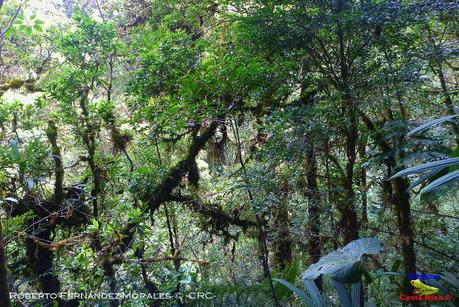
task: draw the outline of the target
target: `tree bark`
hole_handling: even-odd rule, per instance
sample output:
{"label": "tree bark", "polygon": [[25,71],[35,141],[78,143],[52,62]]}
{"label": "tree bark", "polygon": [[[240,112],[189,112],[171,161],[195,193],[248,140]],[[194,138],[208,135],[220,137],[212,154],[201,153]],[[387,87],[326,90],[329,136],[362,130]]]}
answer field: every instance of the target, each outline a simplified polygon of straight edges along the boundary
{"label": "tree bark", "polygon": [[[361,205],[361,215],[360,224],[363,225],[367,223],[368,222],[367,207],[368,198],[367,195],[367,175],[365,167],[361,167],[360,174],[360,181]],[[363,161],[365,157],[366,153],[366,139],[362,139],[359,144],[359,148],[358,148],[360,159]]]}
{"label": "tree bark", "polygon": [[[416,273],[416,257],[414,247],[414,235],[411,217],[410,199],[408,191],[409,183],[406,178],[396,178],[391,181],[385,181],[383,184],[383,190],[386,195],[385,197],[394,208],[396,214],[399,234],[400,236],[400,244],[402,251],[405,277],[403,283],[404,293],[412,293],[413,289],[408,278],[410,273]],[[388,176],[392,175],[393,171],[392,171],[395,166],[395,161],[393,160],[386,163],[388,170]]]}
{"label": "tree bark", "polygon": [[356,159],[356,144],[358,135],[357,134],[357,118],[355,110],[354,102],[351,96],[346,94],[344,98],[344,103],[346,107],[347,120],[349,120],[348,126],[346,130],[346,150],[347,156],[344,187],[345,191],[345,200],[339,204],[338,209],[341,213],[340,224],[343,228],[344,236],[344,245],[359,238],[358,232],[359,228],[357,213],[355,207],[355,193],[353,185],[354,177],[354,167]]}
{"label": "tree bark", "polygon": [[[272,275],[269,266],[269,251],[267,245],[267,240],[263,226],[262,219],[258,213],[256,213],[257,226],[258,230],[258,241],[263,255],[262,260],[263,269],[265,277],[268,279],[272,295],[274,306],[279,307],[281,306],[278,300],[277,296],[272,279]],[[247,180],[247,173],[242,155],[241,144],[238,127],[235,119],[234,121],[234,133],[237,143],[237,149],[238,157],[242,172],[245,178],[247,186],[246,187],[246,191],[250,202],[253,202],[254,198],[251,190],[249,186],[249,182]]]}
{"label": "tree bark", "polygon": [[274,244],[274,253],[273,262],[274,266],[282,270],[287,266],[291,264],[293,260],[293,254],[292,247],[293,243],[290,231],[290,222],[288,209],[287,204],[287,196],[288,194],[284,192],[282,196],[281,195],[281,200],[278,208],[275,209],[274,220],[274,231],[276,236]]}
{"label": "tree bark", "polygon": [[[449,115],[455,115],[454,107],[446,82],[443,70],[441,63],[439,63],[437,69],[438,78],[439,78],[441,86],[443,96],[443,100],[446,106],[446,113]],[[451,123],[452,127],[455,134],[455,139],[456,143],[459,147],[459,124],[457,123]]]}
{"label": "tree bark", "polygon": [[[414,231],[411,219],[410,199],[407,190],[409,183],[406,178],[395,178],[392,182],[387,180],[383,181],[383,191],[387,202],[395,208],[397,219],[398,229],[401,243],[405,276],[403,284],[405,293],[412,293],[414,289],[409,282],[408,277],[410,273],[416,273],[416,257],[414,247]],[[392,147],[384,140],[384,137],[371,120],[361,111],[360,115],[367,127],[372,133],[375,143],[378,144],[382,153],[387,153],[392,151]],[[395,157],[390,157],[385,163],[387,167],[388,177],[393,176],[393,170],[396,165]],[[413,302],[413,305],[418,306],[418,302]]]}
{"label": "tree bark", "polygon": [[[321,254],[320,225],[319,194],[317,180],[317,163],[315,153],[314,143],[310,140],[309,144],[307,144],[306,157],[306,167],[307,187],[308,209],[308,225],[307,232],[308,246],[307,250],[311,264],[319,261]],[[319,277],[315,282],[319,289],[322,289],[322,281]]]}
{"label": "tree bark", "polygon": [[[355,101],[350,93],[349,82],[349,65],[346,53],[346,46],[343,23],[339,17],[337,24],[337,37],[339,46],[340,83],[337,88],[342,92],[343,96],[342,101],[342,106],[344,110],[345,117],[346,137],[346,152],[347,156],[346,167],[346,176],[344,185],[345,191],[345,200],[341,205],[341,224],[344,229],[344,243],[346,244],[353,240],[358,239],[358,232],[359,228],[356,210],[355,209],[355,192],[353,187],[354,171],[354,167],[356,159],[356,144],[358,136],[357,125],[357,118]],[[347,0],[339,0],[337,4],[337,14],[341,15],[347,7]]]}
{"label": "tree bark", "polygon": [[212,120],[208,128],[200,135],[194,136],[188,151],[186,158],[177,163],[165,176],[161,183],[153,189],[146,192],[141,198],[149,207],[151,214],[155,212],[163,202],[170,200],[171,193],[179,184],[182,179],[192,168],[199,153],[214,135],[221,119],[220,117]]}
{"label": "tree bark", "polygon": [[52,231],[51,227],[45,227],[35,230],[33,233],[34,238],[30,237],[26,239],[26,253],[29,263],[34,275],[37,277],[40,283],[41,289],[44,293],[59,293],[60,289],[60,282],[53,272],[53,251],[45,247],[39,245],[35,240],[38,240],[47,243],[51,241],[51,235]]}
{"label": "tree bark", "polygon": [[0,221],[0,306],[10,307],[11,305],[9,295],[9,291],[7,269],[7,264],[6,251],[4,245],[2,227],[1,219]]}
{"label": "tree bark", "polygon": [[[91,195],[93,208],[93,215],[95,219],[98,219],[99,214],[98,209],[98,199],[102,191],[101,169],[96,162],[96,138],[97,132],[95,127],[91,122],[88,103],[88,99],[89,93],[95,83],[93,79],[91,86],[81,93],[80,102],[80,106],[83,116],[83,122],[85,129],[83,133],[82,138],[87,150],[88,156],[87,160],[93,179],[93,187],[91,191]],[[108,285],[112,293],[116,293],[117,287],[116,273],[112,262],[108,259],[104,259],[101,266],[103,267],[104,275],[108,281]],[[95,240],[93,245],[95,251],[100,251],[102,247],[99,240]],[[109,302],[109,307],[117,307],[120,303],[118,299],[114,299]]]}
{"label": "tree bark", "polygon": [[[304,143],[306,147],[305,158],[306,193],[306,196],[308,200],[308,215],[307,238],[308,242],[307,247],[308,256],[311,264],[319,261],[321,253],[320,224],[319,195],[317,179],[317,163],[315,145],[313,137],[309,137],[305,136]],[[315,92],[306,92],[307,84],[303,83],[301,86],[301,104],[311,108],[314,104],[314,98]],[[321,277],[315,280],[317,286],[321,291],[322,287],[322,280]],[[327,179],[330,188],[330,180],[327,163]],[[326,145],[326,150],[328,154],[328,139]]]}
{"label": "tree bark", "polygon": [[57,127],[53,121],[49,121],[48,126],[46,130],[46,134],[48,139],[52,147],[52,154],[55,166],[55,174],[54,195],[54,199],[57,205],[60,205],[64,199],[63,181],[64,179],[64,170],[62,158],[60,149],[57,143]]}

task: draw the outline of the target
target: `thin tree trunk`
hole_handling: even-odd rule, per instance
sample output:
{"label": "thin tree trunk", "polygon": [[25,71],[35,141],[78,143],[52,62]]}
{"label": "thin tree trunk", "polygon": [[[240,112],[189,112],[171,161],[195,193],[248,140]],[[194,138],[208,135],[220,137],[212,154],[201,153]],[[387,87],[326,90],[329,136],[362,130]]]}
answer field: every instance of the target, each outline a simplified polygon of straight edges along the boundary
{"label": "thin tree trunk", "polygon": [[[92,201],[94,218],[97,220],[99,215],[98,210],[98,198],[102,191],[101,185],[100,168],[97,164],[95,155],[96,153],[96,128],[91,124],[90,119],[89,106],[88,108],[87,102],[90,89],[93,87],[94,79],[90,88],[85,90],[81,95],[80,100],[80,106],[83,116],[83,122],[86,129],[83,134],[82,137],[87,149],[88,157],[87,161],[91,171],[93,179],[93,187],[91,191],[91,195]],[[104,259],[102,266],[105,276],[108,280],[108,285],[112,293],[115,293],[117,289],[116,273],[113,265],[110,259]],[[111,307],[116,307],[120,305],[119,300],[115,299],[116,300],[110,300],[109,305]],[[96,240],[94,243],[94,247],[95,251],[99,251],[102,247],[100,241]]]}
{"label": "thin tree trunk", "polygon": [[[393,182],[387,180],[383,181],[383,189],[385,201],[394,207],[397,215],[397,222],[401,243],[405,275],[403,284],[405,293],[413,293],[413,288],[409,282],[408,277],[410,273],[416,273],[416,257],[414,247],[414,231],[411,219],[410,199],[407,190],[409,183],[406,178],[397,178],[391,181]],[[392,151],[392,147],[384,140],[384,137],[370,119],[363,112],[359,112],[362,118],[369,130],[373,132],[373,136],[375,143],[379,144],[380,149],[383,154]],[[393,158],[386,162],[388,176],[393,175],[393,169],[396,165],[396,160]],[[413,302],[414,307],[420,304],[418,302]]]}
{"label": "thin tree trunk", "polygon": [[[405,275],[403,283],[404,293],[412,293],[413,289],[409,281],[408,277],[410,273],[416,273],[416,257],[414,247],[414,235],[411,217],[410,199],[409,194],[407,191],[409,184],[405,178],[397,178],[391,181],[393,182],[386,181],[383,188],[386,194],[386,197],[390,204],[394,207],[396,214],[399,234],[400,236],[400,243],[402,251]],[[392,170],[395,165],[394,161],[387,163],[388,171],[388,176],[392,175]]]}
{"label": "thin tree trunk", "polygon": [[[357,116],[356,112],[355,101],[351,95],[348,82],[349,72],[349,64],[346,55],[346,45],[344,33],[344,28],[340,19],[338,19],[337,28],[337,36],[339,45],[340,65],[340,74],[341,82],[339,88],[343,95],[342,101],[344,110],[346,126],[346,151],[347,155],[346,168],[346,176],[344,185],[345,191],[345,200],[341,206],[341,225],[344,226],[344,243],[347,243],[358,238],[358,232],[359,228],[356,210],[355,209],[355,192],[353,187],[354,167],[356,159],[356,144],[358,136],[357,125]],[[347,0],[339,0],[337,4],[337,15],[342,14],[347,5]]]}
{"label": "thin tree trunk", "polygon": [[[450,95],[448,89],[444,75],[443,68],[441,64],[439,62],[437,69],[438,78],[439,78],[441,86],[443,96],[443,100],[447,108],[446,113],[449,115],[455,115],[454,106]],[[457,123],[452,123],[452,127],[455,134],[456,145],[459,145],[459,124]]]}
{"label": "thin tree trunk", "polygon": [[[58,293],[60,290],[60,282],[58,278],[53,272],[54,254],[52,250],[39,245],[33,238],[26,238],[26,253],[31,267],[34,273],[39,280],[42,289],[44,293]],[[46,133],[48,140],[51,145],[51,150],[54,162],[55,179],[53,201],[47,202],[45,206],[48,210],[53,211],[60,207],[64,199],[64,190],[63,186],[64,170],[61,152],[57,143],[58,137],[57,127],[54,121],[50,120],[46,129]],[[37,239],[43,242],[52,242],[52,235],[56,225],[53,222],[43,226],[37,230],[33,229],[32,233]],[[71,301],[67,302],[59,298],[56,302],[61,306],[71,306],[78,303],[75,301]]]}
{"label": "thin tree trunk", "polygon": [[325,162],[326,171],[327,185],[327,202],[331,208],[330,209],[329,213],[331,232],[331,238],[330,238],[333,244],[333,247],[335,250],[338,249],[338,244],[337,240],[339,233],[337,228],[335,224],[334,212],[334,208],[332,200],[334,194],[332,186],[329,159],[330,154],[329,141],[327,137],[325,144],[325,151],[326,155]]}
{"label": "thin tree trunk", "polygon": [[289,189],[287,183],[284,183],[280,190],[280,195],[281,193],[279,207],[275,209],[273,226],[276,237],[275,236],[274,249],[273,265],[282,270],[288,265],[292,264],[293,256],[292,246],[293,244],[292,239],[290,231],[290,222],[288,209],[287,204],[287,198]]}
{"label": "thin tree trunk", "polygon": [[[368,222],[367,207],[368,198],[367,195],[367,175],[365,167],[361,167],[360,174],[360,182],[361,204],[361,218],[360,222],[362,226]],[[361,142],[359,144],[359,153],[360,159],[364,160],[366,153],[366,139],[362,138]]]}
{"label": "thin tree trunk", "polygon": [[[59,293],[60,289],[60,282],[53,272],[53,251],[36,243],[33,238],[26,238],[26,254],[34,275],[38,277],[43,293]],[[50,242],[52,232],[51,227],[46,227],[39,230],[35,230],[34,235],[37,239],[43,242]]]}
{"label": "thin tree trunk", "polygon": [[[272,295],[274,306],[279,307],[281,306],[278,300],[277,296],[272,279],[271,271],[269,267],[269,251],[267,245],[267,241],[261,217],[257,212],[256,217],[259,239],[259,243],[263,258],[262,257],[262,261],[264,273],[268,279]],[[234,134],[236,138],[237,146],[237,151],[239,162],[241,166],[242,172],[247,181],[247,173],[242,155],[241,143],[239,135],[239,132],[236,120],[234,120]],[[246,182],[247,186],[246,191],[249,199],[252,203],[254,200],[253,195],[248,182]]]}
{"label": "thin tree trunk", "polygon": [[[319,261],[321,254],[320,225],[319,196],[317,180],[317,163],[315,153],[314,143],[311,141],[307,144],[306,157],[306,165],[307,187],[308,209],[308,218],[309,216],[307,233],[308,243],[308,252],[310,263],[315,263]],[[319,289],[322,289],[322,281],[319,277],[315,282]]]}
{"label": "thin tree trunk", "polygon": [[358,135],[357,134],[357,117],[355,113],[355,108],[353,99],[350,96],[346,95],[345,100],[347,111],[347,120],[350,121],[347,129],[346,138],[346,147],[347,157],[346,168],[345,189],[346,193],[342,217],[342,223],[347,226],[344,230],[344,243],[346,244],[353,240],[358,239],[358,232],[359,228],[356,210],[355,209],[355,193],[353,185],[354,175],[354,167],[356,159],[356,144]]}
{"label": "thin tree trunk", "polygon": [[[180,254],[180,250],[176,218],[175,211],[169,212],[166,204],[164,207],[165,210],[166,222],[168,230],[170,245],[171,253],[174,258],[173,262],[176,272],[179,272],[181,264]],[[181,284],[177,283],[174,293],[180,292],[180,288]],[[184,305],[180,300],[176,300],[180,307]]]}
{"label": "thin tree trunk", "polygon": [[11,305],[9,295],[9,291],[7,270],[7,266],[6,251],[4,247],[3,235],[2,228],[2,224],[0,219],[0,306],[10,307]]}
{"label": "thin tree trunk", "polygon": [[52,154],[54,162],[55,167],[54,168],[55,172],[54,195],[54,200],[58,206],[63,203],[64,197],[63,181],[64,179],[64,170],[61,152],[59,147],[57,143],[57,127],[53,121],[49,121],[48,126],[46,130],[46,134],[49,141],[52,147]]}
{"label": "thin tree trunk", "polygon": [[[443,97],[443,101],[446,107],[446,114],[451,115],[455,115],[454,106],[453,102],[450,95],[443,70],[442,59],[433,54],[430,62],[432,71],[437,75],[440,82],[441,90]],[[430,28],[427,24],[425,29],[428,35],[429,40],[431,45],[430,47],[435,50],[440,47],[436,43]],[[455,134],[455,140],[457,145],[459,146],[459,123],[451,123],[451,125]]]}
{"label": "thin tree trunk", "polygon": [[[348,82],[349,72],[349,65],[346,54],[346,45],[344,33],[344,29],[341,19],[339,16],[337,26],[337,35],[339,43],[340,62],[341,88],[343,95],[343,100],[345,109],[346,119],[350,122],[346,123],[346,151],[347,155],[346,172],[345,184],[346,196],[343,213],[341,217],[341,225],[346,225],[344,232],[344,244],[359,238],[359,227],[355,205],[355,192],[353,188],[354,171],[354,167],[356,159],[356,144],[358,136],[358,119],[355,101],[351,94]],[[341,15],[348,5],[347,0],[339,0],[337,7],[338,15]],[[359,305],[364,306],[364,293],[363,284],[361,284],[361,294]]]}

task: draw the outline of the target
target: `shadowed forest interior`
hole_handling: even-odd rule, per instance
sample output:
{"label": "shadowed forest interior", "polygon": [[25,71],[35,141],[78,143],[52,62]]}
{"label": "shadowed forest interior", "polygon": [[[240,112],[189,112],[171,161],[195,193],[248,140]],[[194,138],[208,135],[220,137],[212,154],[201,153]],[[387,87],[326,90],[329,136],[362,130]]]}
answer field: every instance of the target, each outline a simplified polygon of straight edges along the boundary
{"label": "shadowed forest interior", "polygon": [[459,61],[459,2],[445,0],[53,0],[0,0],[0,306],[309,306],[314,307],[459,306],[459,113],[458,109]]}

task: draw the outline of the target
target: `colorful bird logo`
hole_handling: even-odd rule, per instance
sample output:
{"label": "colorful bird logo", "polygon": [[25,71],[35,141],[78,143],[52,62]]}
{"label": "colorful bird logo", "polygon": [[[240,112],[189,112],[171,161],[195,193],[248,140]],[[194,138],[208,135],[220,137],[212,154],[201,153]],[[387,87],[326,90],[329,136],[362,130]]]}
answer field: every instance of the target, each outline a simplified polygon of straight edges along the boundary
{"label": "colorful bird logo", "polygon": [[429,286],[423,283],[418,279],[414,279],[416,280],[411,280],[411,285],[416,288],[414,292],[415,293],[419,295],[431,295],[436,293],[440,290],[439,289],[435,287]]}

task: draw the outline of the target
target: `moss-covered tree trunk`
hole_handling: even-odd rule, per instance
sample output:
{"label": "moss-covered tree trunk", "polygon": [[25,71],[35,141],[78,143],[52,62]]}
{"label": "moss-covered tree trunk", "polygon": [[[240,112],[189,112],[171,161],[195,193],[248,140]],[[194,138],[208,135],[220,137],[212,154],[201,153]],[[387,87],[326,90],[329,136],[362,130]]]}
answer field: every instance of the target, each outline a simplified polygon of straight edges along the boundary
{"label": "moss-covered tree trunk", "polygon": [[[414,236],[413,225],[411,217],[411,207],[409,194],[407,191],[409,184],[406,178],[397,178],[393,180],[384,182],[383,189],[386,195],[384,197],[394,209],[396,214],[398,230],[400,238],[400,243],[403,260],[405,277],[403,283],[404,293],[412,293],[414,290],[409,281],[408,277],[410,273],[416,273],[416,257],[414,247]],[[394,161],[389,161],[387,165],[390,176],[395,165]]]}
{"label": "moss-covered tree trunk", "polygon": [[[358,118],[356,110],[356,101],[352,96],[349,82],[350,66],[346,46],[346,33],[341,19],[337,20],[337,38],[339,46],[339,56],[340,80],[337,87],[342,94],[342,106],[345,116],[346,157],[345,182],[344,181],[345,196],[345,200],[339,208],[341,212],[341,224],[344,228],[344,243],[348,243],[353,240],[358,239],[358,227],[359,227],[357,215],[355,208],[355,193],[353,185],[354,175],[354,167],[356,159],[356,147],[358,135]],[[345,11],[348,5],[348,0],[338,0],[335,12],[339,15]]]}
{"label": "moss-covered tree trunk", "polygon": [[[405,178],[397,178],[391,181],[387,180],[383,181],[383,199],[387,205],[394,208],[396,215],[404,266],[405,276],[403,285],[405,293],[413,293],[413,288],[409,282],[408,277],[410,273],[416,273],[416,257],[414,247],[414,231],[411,219],[411,207],[409,194],[407,190],[409,186],[409,181]],[[384,137],[367,115],[360,111],[361,116],[368,129],[373,133],[372,137],[379,146],[382,153],[386,155],[394,150],[384,139]],[[387,168],[388,177],[393,175],[396,164],[395,157],[388,158],[385,163]],[[416,302],[413,302],[412,305],[420,305]]]}
{"label": "moss-covered tree trunk", "polygon": [[[367,186],[367,172],[365,168],[361,166],[360,172],[359,181],[361,197],[361,210],[360,221],[361,227],[367,223],[368,221],[367,209],[368,205]],[[359,144],[358,151],[359,151],[359,155],[361,160],[364,161],[366,154],[366,139],[362,138]]]}
{"label": "moss-covered tree trunk", "polygon": [[287,199],[286,195],[281,195],[281,201],[274,214],[274,224],[273,226],[275,234],[274,247],[274,253],[273,262],[274,266],[282,270],[287,266],[291,264],[293,259],[293,253],[292,249],[293,245],[292,238],[290,231],[290,221],[288,209],[287,204]]}

